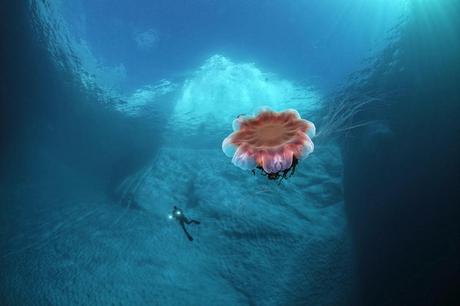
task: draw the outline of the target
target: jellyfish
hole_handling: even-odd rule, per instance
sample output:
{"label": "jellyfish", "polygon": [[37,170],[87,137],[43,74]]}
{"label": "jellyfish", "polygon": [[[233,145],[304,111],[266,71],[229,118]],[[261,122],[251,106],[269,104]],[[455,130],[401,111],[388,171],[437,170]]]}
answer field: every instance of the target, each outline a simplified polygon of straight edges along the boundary
{"label": "jellyfish", "polygon": [[297,111],[293,109],[289,109],[281,112],[277,112],[267,109],[262,109],[255,117],[240,115],[233,121],[233,128],[234,132],[224,139],[222,145],[222,150],[227,156],[232,158],[232,163],[236,166],[244,170],[251,170],[255,174],[254,170],[259,169],[270,179],[286,178],[289,173],[292,175],[299,160],[305,159],[314,149],[314,145],[311,139],[315,134],[315,126],[312,122],[302,119]]}

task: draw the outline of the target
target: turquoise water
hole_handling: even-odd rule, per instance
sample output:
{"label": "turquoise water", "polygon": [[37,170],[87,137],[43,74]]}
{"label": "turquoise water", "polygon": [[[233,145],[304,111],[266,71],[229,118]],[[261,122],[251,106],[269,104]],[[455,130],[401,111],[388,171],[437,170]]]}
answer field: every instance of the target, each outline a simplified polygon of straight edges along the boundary
{"label": "turquoise water", "polygon": [[[1,29],[8,44],[1,44],[1,177],[2,212],[0,216],[0,303],[8,305],[457,305],[456,292],[460,272],[459,213],[460,97],[458,86],[460,67],[459,5],[454,1],[201,1],[57,1],[33,0],[8,4],[2,12]],[[294,176],[280,182],[235,167],[221,149],[222,140],[232,132],[232,122],[239,114],[254,115],[264,106],[279,111],[293,108],[317,126],[313,153],[299,163]],[[186,226],[195,240],[189,241],[176,221],[168,218],[174,205],[182,208],[187,216],[202,222]]]}

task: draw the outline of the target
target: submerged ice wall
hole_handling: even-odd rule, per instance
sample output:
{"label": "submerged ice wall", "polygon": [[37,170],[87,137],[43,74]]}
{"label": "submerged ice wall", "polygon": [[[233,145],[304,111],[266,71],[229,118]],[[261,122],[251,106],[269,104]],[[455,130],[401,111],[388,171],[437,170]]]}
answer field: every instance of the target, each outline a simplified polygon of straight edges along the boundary
{"label": "submerged ice wall", "polygon": [[[353,235],[358,286],[352,305],[459,305],[458,286],[460,282],[460,204],[460,123],[460,93],[458,84],[460,73],[460,6],[459,1],[414,1],[410,4],[412,14],[402,29],[398,41],[387,48],[368,71],[367,76],[362,82],[350,84],[349,93],[370,92],[385,97],[385,107],[369,109],[360,115],[360,119],[367,120],[386,118],[387,126],[384,130],[362,129],[351,132],[344,153],[344,184],[347,213]],[[427,132],[434,128],[437,132]]]}

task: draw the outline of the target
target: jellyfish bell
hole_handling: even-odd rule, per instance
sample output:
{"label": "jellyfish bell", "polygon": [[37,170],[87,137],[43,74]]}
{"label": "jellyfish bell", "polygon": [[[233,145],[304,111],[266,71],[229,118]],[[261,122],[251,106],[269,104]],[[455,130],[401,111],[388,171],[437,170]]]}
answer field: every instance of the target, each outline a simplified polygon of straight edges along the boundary
{"label": "jellyfish bell", "polygon": [[232,125],[233,131],[238,131],[240,128],[241,121],[242,122],[247,119],[251,117],[244,114],[240,114],[233,120]]}
{"label": "jellyfish bell", "polygon": [[295,110],[291,109],[281,112],[277,112],[267,109],[263,109],[254,117],[243,115],[239,115],[233,122],[233,133],[224,139],[222,146],[222,150],[227,156],[232,158],[232,163],[239,168],[246,170],[251,170],[257,168],[261,169],[270,179],[278,178],[278,173],[283,172],[283,178],[290,170],[294,170],[298,160],[305,159],[314,149],[314,145],[311,138],[315,136],[316,130],[314,124],[300,117],[299,113]]}

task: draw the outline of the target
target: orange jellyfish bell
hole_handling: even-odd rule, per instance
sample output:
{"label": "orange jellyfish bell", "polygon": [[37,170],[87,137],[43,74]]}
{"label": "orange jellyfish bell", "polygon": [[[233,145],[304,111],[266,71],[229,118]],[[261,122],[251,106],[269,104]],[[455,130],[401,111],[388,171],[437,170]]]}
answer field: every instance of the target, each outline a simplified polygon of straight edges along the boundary
{"label": "orange jellyfish bell", "polygon": [[232,163],[237,166],[245,170],[250,170],[256,168],[262,169],[271,179],[278,178],[277,174],[281,171],[285,171],[283,177],[285,177],[286,172],[296,165],[298,160],[306,158],[314,149],[314,145],[311,139],[315,134],[315,127],[313,123],[300,118],[299,114],[296,110],[291,109],[281,112],[276,112],[269,110],[263,110],[255,117],[238,116],[233,122],[233,126],[234,132],[224,139],[222,146],[222,150],[228,157],[232,157]]}

